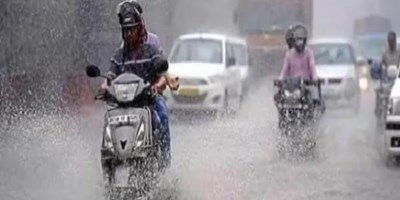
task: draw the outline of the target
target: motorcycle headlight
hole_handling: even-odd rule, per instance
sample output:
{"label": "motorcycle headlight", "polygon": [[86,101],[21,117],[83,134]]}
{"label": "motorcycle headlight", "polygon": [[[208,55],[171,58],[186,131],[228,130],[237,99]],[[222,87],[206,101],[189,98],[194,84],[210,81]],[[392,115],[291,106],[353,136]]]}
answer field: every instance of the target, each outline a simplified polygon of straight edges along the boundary
{"label": "motorcycle headlight", "polygon": [[291,92],[287,90],[284,91],[284,95],[287,97],[298,97],[302,94],[301,93],[300,89],[298,89],[294,90],[293,92]]}
{"label": "motorcycle headlight", "polygon": [[209,79],[212,83],[216,84],[217,83],[223,83],[224,81],[224,76],[220,74],[215,75],[211,76],[210,75]]}
{"label": "motorcycle headlight", "polygon": [[115,96],[118,101],[123,102],[128,102],[134,100],[138,86],[138,84],[136,83],[133,83],[129,84],[114,84],[113,89],[114,87]]}
{"label": "motorcycle headlight", "polygon": [[104,141],[104,146],[105,148],[113,150],[113,145],[111,135],[111,130],[109,126],[107,126],[105,130]]}
{"label": "motorcycle headlight", "polygon": [[138,147],[142,146],[145,142],[145,127],[143,122],[141,122],[140,125],[139,130],[137,134],[137,138],[136,145]]}

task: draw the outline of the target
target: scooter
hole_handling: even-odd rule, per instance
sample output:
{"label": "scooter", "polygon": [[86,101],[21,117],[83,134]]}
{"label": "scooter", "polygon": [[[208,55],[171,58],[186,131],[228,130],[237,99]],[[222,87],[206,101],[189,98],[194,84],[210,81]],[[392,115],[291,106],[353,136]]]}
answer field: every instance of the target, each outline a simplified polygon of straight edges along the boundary
{"label": "scooter", "polygon": [[[101,165],[104,179],[106,183],[107,195],[109,199],[126,199],[147,198],[158,177],[161,173],[160,164],[162,159],[160,147],[160,128],[153,126],[152,119],[153,111],[151,107],[152,103],[152,93],[148,81],[132,73],[124,73],[110,81],[107,76],[102,75],[98,67],[89,65],[86,69],[87,76],[94,78],[99,77],[106,78],[110,89],[101,94],[97,95],[94,99],[104,101],[108,106],[104,119],[104,127],[102,136],[101,153]],[[165,71],[168,67],[168,63],[158,67],[151,73],[148,74],[150,78],[154,73]]]}

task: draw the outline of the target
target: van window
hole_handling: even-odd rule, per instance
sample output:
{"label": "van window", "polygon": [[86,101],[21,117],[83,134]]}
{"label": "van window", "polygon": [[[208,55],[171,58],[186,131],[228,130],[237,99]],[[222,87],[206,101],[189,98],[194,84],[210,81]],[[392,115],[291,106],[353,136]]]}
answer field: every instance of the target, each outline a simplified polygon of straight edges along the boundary
{"label": "van window", "polygon": [[310,46],[314,53],[315,61],[316,65],[328,65],[349,64],[354,64],[355,62],[355,57],[353,49],[350,45],[346,44],[312,44],[308,46]]}
{"label": "van window", "polygon": [[233,51],[236,62],[236,65],[242,65],[240,66],[248,65],[248,58],[247,49],[244,45],[234,44],[233,45]]}
{"label": "van window", "polygon": [[199,62],[206,63],[221,64],[223,60],[222,41],[218,40],[210,39],[199,39],[187,39],[179,41],[171,54],[171,58],[170,62],[178,63],[187,62]]}

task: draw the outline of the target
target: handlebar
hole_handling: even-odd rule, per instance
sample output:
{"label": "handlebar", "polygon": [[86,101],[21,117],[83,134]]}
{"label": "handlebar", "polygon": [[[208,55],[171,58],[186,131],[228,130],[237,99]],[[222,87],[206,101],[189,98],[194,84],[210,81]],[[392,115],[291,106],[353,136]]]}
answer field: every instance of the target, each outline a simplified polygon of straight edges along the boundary
{"label": "handlebar", "polygon": [[323,79],[319,79],[315,81],[315,80],[298,79],[283,79],[285,80],[274,79],[274,86],[280,87],[286,82],[288,82],[288,80],[297,80],[302,86],[303,84],[309,86],[313,85],[314,86],[318,86],[322,83]]}
{"label": "handlebar", "polygon": [[[115,98],[109,91],[109,89],[100,89],[95,96],[94,98],[97,102],[97,100],[102,101],[106,101],[117,102],[116,96]],[[146,87],[143,90],[142,94],[145,94],[149,96],[152,96],[156,95],[152,92],[151,87],[150,85]]]}

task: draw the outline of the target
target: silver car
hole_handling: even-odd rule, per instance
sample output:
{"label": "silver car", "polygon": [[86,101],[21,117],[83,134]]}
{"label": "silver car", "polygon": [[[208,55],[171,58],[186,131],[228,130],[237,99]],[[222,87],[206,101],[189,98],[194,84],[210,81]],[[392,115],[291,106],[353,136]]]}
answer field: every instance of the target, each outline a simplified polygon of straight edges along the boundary
{"label": "silver car", "polygon": [[328,106],[343,107],[352,108],[357,113],[359,108],[361,91],[360,93],[359,79],[356,67],[356,58],[353,47],[350,42],[344,39],[328,38],[322,39],[314,39],[310,41],[310,47],[314,53],[318,77],[324,80],[321,84],[321,92]]}

